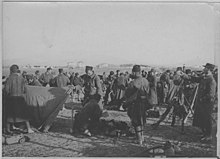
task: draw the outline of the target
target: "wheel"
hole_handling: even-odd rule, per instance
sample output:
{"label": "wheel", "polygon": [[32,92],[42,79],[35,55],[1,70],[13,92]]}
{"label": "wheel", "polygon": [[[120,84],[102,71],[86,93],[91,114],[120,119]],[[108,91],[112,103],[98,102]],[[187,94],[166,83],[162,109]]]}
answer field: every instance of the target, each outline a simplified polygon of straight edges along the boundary
{"label": "wheel", "polygon": [[21,144],[25,142],[25,137],[21,137],[23,138],[19,139],[19,143]]}

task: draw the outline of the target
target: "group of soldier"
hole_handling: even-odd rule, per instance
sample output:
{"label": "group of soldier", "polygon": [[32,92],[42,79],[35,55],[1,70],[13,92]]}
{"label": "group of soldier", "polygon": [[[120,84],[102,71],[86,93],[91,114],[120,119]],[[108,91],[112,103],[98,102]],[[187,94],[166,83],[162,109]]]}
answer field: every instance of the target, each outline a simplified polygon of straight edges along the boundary
{"label": "group of soldier", "polygon": [[[83,108],[75,117],[74,129],[83,133],[84,135],[91,136],[91,129],[98,127],[99,118],[108,106],[116,105],[118,110],[126,110],[128,115],[135,130],[137,141],[142,146],[144,141],[143,134],[144,126],[147,116],[146,111],[150,109],[157,109],[158,106],[162,104],[166,104],[167,110],[156,123],[152,125],[154,129],[159,126],[160,122],[164,120],[175,100],[180,106],[188,106],[187,110],[190,109],[189,103],[193,102],[194,108],[190,108],[194,110],[193,125],[201,128],[203,135],[200,141],[210,141],[212,138],[211,134],[212,126],[212,111],[217,95],[217,72],[214,65],[207,63],[201,73],[196,74],[189,69],[178,67],[174,73],[168,70],[158,76],[157,72],[154,68],[147,72],[141,69],[140,65],[134,65],[131,74],[127,72],[123,73],[118,70],[115,72],[111,70],[108,76],[104,73],[101,75],[96,75],[92,66],[86,66],[84,75],[79,76],[79,73],[74,73],[70,75],[66,74],[62,68],[59,69],[59,74],[54,78],[52,74],[52,68],[48,68],[46,72],[40,75],[40,71],[36,71],[34,75],[27,75],[26,71],[21,74],[17,65],[13,65],[9,68],[11,73],[5,84],[5,91],[7,95],[11,97],[11,106],[9,112],[17,106],[19,100],[22,106],[21,94],[25,92],[23,89],[26,84],[35,86],[54,87],[64,87],[68,85],[74,85],[79,98],[77,99],[82,101]],[[198,90],[196,94],[196,100],[192,97],[194,96],[193,91],[196,86],[198,86]],[[32,133],[29,123],[27,123],[28,130]],[[10,132],[10,127],[8,126],[6,131]],[[13,112],[12,116],[16,114],[16,111]]]}

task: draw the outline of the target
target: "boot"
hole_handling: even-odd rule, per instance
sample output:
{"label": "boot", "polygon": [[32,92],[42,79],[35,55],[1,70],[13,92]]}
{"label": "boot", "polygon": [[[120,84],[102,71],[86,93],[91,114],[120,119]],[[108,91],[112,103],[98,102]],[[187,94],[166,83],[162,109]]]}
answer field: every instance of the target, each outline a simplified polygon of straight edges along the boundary
{"label": "boot", "polygon": [[143,144],[143,136],[142,132],[143,134],[142,127],[141,126],[137,126],[135,129],[136,133],[136,137],[137,137],[138,144],[142,146]]}

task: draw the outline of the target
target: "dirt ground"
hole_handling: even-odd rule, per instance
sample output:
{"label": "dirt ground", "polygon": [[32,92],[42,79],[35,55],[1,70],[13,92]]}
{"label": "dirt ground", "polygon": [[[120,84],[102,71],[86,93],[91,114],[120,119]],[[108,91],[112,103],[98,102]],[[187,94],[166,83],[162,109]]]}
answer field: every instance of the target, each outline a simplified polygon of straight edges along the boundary
{"label": "dirt ground", "polygon": [[[67,109],[62,110],[57,117],[48,133],[44,133],[38,132],[31,134],[24,134],[30,138],[30,141],[22,144],[4,145],[2,147],[2,157],[54,157],[52,156],[60,157],[117,157],[142,156],[147,156],[146,150],[154,146],[161,145],[166,141],[170,141],[174,143],[180,142],[180,151],[175,156],[198,157],[207,157],[216,156],[216,137],[212,143],[206,144],[202,144],[199,140],[200,138],[198,129],[191,126],[191,119],[188,120],[186,127],[186,133],[181,135],[181,129],[178,122],[176,127],[170,127],[170,120],[165,120],[158,129],[154,130],[149,126],[158,119],[153,118],[147,119],[147,123],[144,129],[144,135],[147,146],[141,147],[134,143],[134,137],[111,137],[103,135],[95,135],[91,137],[87,137],[80,135],[74,135],[70,134],[71,122],[71,109],[67,108]],[[109,116],[106,118],[112,118],[125,121],[129,123],[129,119],[126,114],[126,112],[108,111]]]}

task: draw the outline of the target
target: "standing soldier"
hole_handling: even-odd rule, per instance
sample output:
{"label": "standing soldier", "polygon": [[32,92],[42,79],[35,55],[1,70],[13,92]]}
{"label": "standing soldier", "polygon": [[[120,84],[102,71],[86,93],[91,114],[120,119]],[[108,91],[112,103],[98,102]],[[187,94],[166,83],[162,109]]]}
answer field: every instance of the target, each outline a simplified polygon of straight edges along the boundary
{"label": "standing soldier", "polygon": [[100,78],[94,73],[93,69],[94,68],[90,66],[86,66],[85,73],[86,71],[86,74],[82,76],[82,77],[84,81],[84,88],[85,86],[84,90],[85,94],[83,104],[84,106],[89,100],[91,95],[92,96],[96,94],[99,94],[101,96],[101,100],[98,102],[101,110],[103,110],[102,98],[103,96],[102,88],[100,80]]}
{"label": "standing soldier", "polygon": [[160,79],[162,90],[162,94],[160,96],[162,100],[162,103],[166,103],[167,95],[169,90],[170,84],[170,70],[167,70],[166,72],[161,75]]}
{"label": "standing soldier", "polygon": [[197,82],[199,82],[199,87],[198,91],[197,100],[195,104],[195,110],[193,122],[193,126],[197,126],[198,127],[202,130],[203,134],[203,136],[201,140],[202,141],[208,142],[212,140],[212,133],[212,112],[214,104],[215,99],[216,87],[216,81],[214,80],[212,72],[215,66],[209,63],[208,63],[203,67],[205,67],[203,71],[204,71],[204,76],[202,77],[195,78],[193,79]]}
{"label": "standing soldier", "polygon": [[124,96],[126,88],[128,83],[126,78],[124,74],[122,73],[120,73],[120,76],[116,79],[115,79],[114,83],[115,91],[116,89],[114,102],[118,107],[119,110],[121,104],[121,100]]}
{"label": "standing soldier", "polygon": [[147,78],[147,79],[149,82],[150,89],[149,96],[149,102],[155,109],[157,104],[158,104],[157,93],[157,78],[155,73],[156,73],[155,69],[151,69],[150,73]]}
{"label": "standing soldier", "polygon": [[57,71],[59,71],[59,74],[56,78],[55,76],[55,80],[56,86],[61,88],[62,87],[66,87],[70,82],[69,78],[65,75],[64,76],[64,72],[62,68],[61,68]]}
{"label": "standing soldier", "polygon": [[40,76],[39,80],[43,86],[50,86],[50,83],[53,78],[52,72],[52,68],[48,67],[50,68],[47,68],[47,71]]}
{"label": "standing soldier", "polygon": [[6,82],[5,88],[6,98],[6,109],[5,107],[6,115],[6,130],[8,133],[12,133],[10,129],[11,125],[12,124],[21,122],[25,122],[27,129],[28,133],[32,133],[34,132],[31,128],[29,121],[30,118],[29,113],[27,110],[27,106],[25,100],[25,88],[26,86],[25,79],[17,73],[17,72],[19,68],[17,65],[12,65],[10,68],[10,74]]}
{"label": "standing soldier", "polygon": [[134,80],[130,82],[127,89],[125,93],[125,103],[128,108],[128,110],[127,112],[129,117],[130,117],[132,125],[134,126],[138,142],[142,147],[142,145],[144,140],[143,133],[143,129],[144,125],[146,122],[146,115],[145,111],[149,108],[148,100],[149,88],[149,84],[146,78],[143,78],[141,74],[141,70],[140,65],[134,65],[132,71],[134,79]]}
{"label": "standing soldier", "polygon": [[114,71],[110,71],[110,73],[105,82],[107,88],[106,91],[105,95],[104,99],[105,97],[104,101],[105,105],[109,104],[109,102],[111,102],[114,98],[114,93],[116,92],[113,92],[113,85],[115,80]]}

